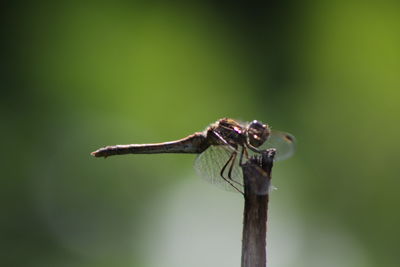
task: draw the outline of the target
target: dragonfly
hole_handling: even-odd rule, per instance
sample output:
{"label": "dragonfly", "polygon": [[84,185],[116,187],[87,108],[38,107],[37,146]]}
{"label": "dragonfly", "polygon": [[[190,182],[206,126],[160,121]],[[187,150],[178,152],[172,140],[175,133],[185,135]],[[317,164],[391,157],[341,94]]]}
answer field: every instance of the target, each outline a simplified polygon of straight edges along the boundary
{"label": "dragonfly", "polygon": [[99,149],[91,153],[94,157],[102,157],[106,158],[113,155],[136,154],[179,153],[198,154],[194,164],[195,169],[199,176],[223,189],[230,191],[236,191],[243,194],[243,176],[241,167],[244,159],[245,161],[252,155],[260,153],[265,150],[271,148],[276,149],[276,153],[275,160],[283,160],[289,158],[294,154],[295,146],[295,140],[294,136],[288,133],[271,129],[269,125],[256,120],[249,123],[243,123],[230,118],[222,118],[208,126],[204,131],[195,133],[184,138],[177,140],[168,142],[145,144],[134,144],[107,146]]}

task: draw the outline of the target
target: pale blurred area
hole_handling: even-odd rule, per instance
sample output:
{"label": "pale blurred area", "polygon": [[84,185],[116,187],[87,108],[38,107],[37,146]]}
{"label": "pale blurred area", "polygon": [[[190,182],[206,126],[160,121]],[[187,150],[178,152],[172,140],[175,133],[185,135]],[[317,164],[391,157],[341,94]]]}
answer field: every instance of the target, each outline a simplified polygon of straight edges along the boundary
{"label": "pale blurred area", "polygon": [[181,266],[240,266],[243,201],[240,195],[220,190],[196,177],[193,167],[194,155],[132,155],[99,159],[91,157],[90,152],[105,145],[170,141],[204,129],[209,123],[226,116],[246,121],[257,119],[297,136],[298,148],[294,158],[275,164],[273,171],[273,183],[278,189],[271,194],[267,238],[269,266],[347,266],[352,267],[399,266],[400,212],[399,116],[400,112],[400,4],[396,1],[287,1],[263,6],[250,2],[224,4],[211,1],[196,1],[184,4],[159,1],[105,1],[88,3],[61,1],[9,2],[1,9],[2,41],[0,128],[2,144],[1,170],[0,266],[89,266],[142,267]]}

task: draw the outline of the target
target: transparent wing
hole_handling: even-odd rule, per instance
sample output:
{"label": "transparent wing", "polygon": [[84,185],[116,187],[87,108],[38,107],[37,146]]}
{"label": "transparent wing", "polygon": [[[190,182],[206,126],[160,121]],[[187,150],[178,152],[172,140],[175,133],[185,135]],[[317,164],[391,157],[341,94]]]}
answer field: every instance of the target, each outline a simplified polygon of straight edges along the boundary
{"label": "transparent wing", "polygon": [[[211,146],[205,151],[199,155],[197,157],[194,164],[195,169],[198,175],[207,181],[225,190],[229,191],[238,192],[234,187],[221,177],[220,173],[223,167],[227,162],[235,150],[228,146],[220,145],[218,146]],[[233,165],[232,173],[231,177],[233,181],[229,180],[228,174],[230,163],[227,167],[224,172],[224,177],[230,181],[236,187],[243,192],[243,179],[242,170],[239,164],[239,150],[235,161]]]}
{"label": "transparent wing", "polygon": [[275,158],[275,161],[282,160],[284,160],[290,157],[294,154],[296,141],[294,136],[288,133],[275,130],[272,130],[270,135],[268,139],[259,149],[264,150],[270,148],[275,148],[277,151]]}

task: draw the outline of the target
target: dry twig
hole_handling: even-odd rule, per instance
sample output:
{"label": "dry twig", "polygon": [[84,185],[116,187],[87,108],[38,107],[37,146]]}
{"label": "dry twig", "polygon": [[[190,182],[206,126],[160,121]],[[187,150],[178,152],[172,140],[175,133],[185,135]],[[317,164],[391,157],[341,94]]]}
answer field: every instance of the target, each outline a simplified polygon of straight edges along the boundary
{"label": "dry twig", "polygon": [[271,177],[271,170],[273,165],[273,161],[276,151],[275,149],[270,149],[265,151],[260,155],[255,156],[251,158],[245,163],[242,166],[244,178],[244,196],[245,200],[242,245],[242,252],[241,267],[266,267],[266,241],[267,219],[267,215],[269,196],[269,188]]}

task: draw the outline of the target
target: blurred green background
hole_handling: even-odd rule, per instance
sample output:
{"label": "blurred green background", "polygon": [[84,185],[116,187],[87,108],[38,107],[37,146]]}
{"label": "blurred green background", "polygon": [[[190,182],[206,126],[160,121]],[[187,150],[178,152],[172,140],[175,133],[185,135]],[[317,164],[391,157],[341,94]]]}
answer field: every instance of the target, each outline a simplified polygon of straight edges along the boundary
{"label": "blurred green background", "polygon": [[241,195],[225,192],[204,182],[196,176],[192,167],[194,155],[135,155],[103,159],[92,158],[88,153],[104,145],[169,141],[202,130],[210,123],[224,116],[245,120],[257,119],[269,123],[272,127],[293,133],[299,142],[295,158],[275,164],[273,182],[279,189],[271,194],[268,236],[268,266],[400,266],[399,162],[400,66],[400,5],[398,1],[289,1],[260,5],[253,1],[235,2],[193,1],[189,3],[158,1],[112,1],[90,2],[10,1],[1,8],[2,41],[1,80],[1,177],[0,262],[5,266],[240,266],[242,203]]}

